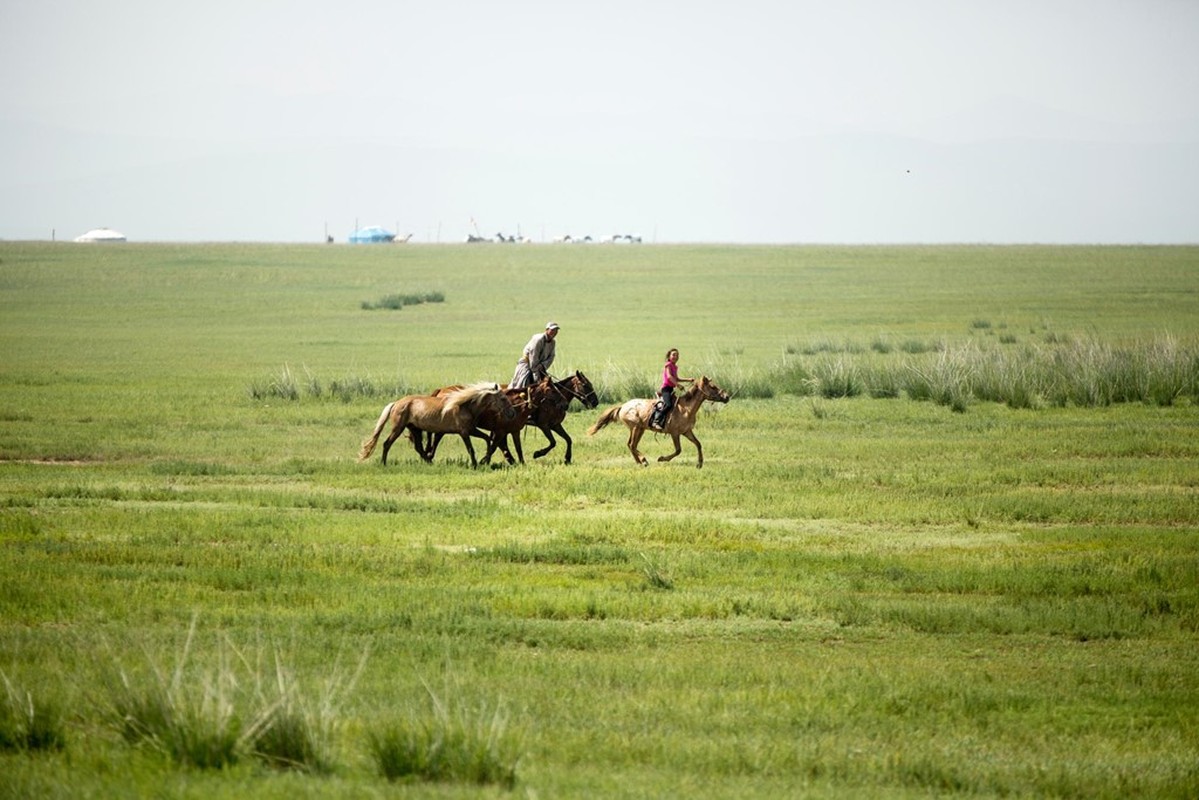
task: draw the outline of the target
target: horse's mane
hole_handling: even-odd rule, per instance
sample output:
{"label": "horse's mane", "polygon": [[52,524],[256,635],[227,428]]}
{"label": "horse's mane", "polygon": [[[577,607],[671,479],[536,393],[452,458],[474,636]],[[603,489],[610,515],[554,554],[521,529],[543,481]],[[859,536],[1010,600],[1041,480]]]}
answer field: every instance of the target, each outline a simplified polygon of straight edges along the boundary
{"label": "horse's mane", "polygon": [[488,382],[482,382],[470,385],[454,391],[449,394],[443,407],[443,416],[455,413],[459,407],[470,404],[482,396],[501,392],[498,383]]}
{"label": "horse's mane", "polygon": [[702,376],[696,379],[687,390],[680,398],[682,400],[692,400],[701,390],[701,383],[706,380],[706,376]]}

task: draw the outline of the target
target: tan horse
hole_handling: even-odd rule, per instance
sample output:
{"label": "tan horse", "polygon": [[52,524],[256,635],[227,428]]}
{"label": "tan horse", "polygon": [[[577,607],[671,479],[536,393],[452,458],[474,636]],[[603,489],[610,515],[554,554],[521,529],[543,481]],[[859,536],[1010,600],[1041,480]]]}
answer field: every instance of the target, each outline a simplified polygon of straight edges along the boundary
{"label": "tan horse", "polygon": [[492,413],[510,418],[515,415],[514,408],[497,383],[485,383],[469,386],[442,396],[411,395],[398,399],[384,408],[370,437],[363,441],[358,460],[363,462],[370,457],[388,421],[392,422],[392,429],[382,447],[382,463],[386,465],[388,452],[397,438],[408,428],[417,437],[420,431],[438,433],[456,433],[461,436],[470,456],[472,468],[477,466],[477,460],[468,435],[476,428],[476,422],[483,414]]}
{"label": "tan horse", "polygon": [[[698,410],[705,400],[723,403],[729,402],[731,396],[703,375],[677,400],[666,421],[665,432],[672,437],[675,450],[672,454],[658,457],[659,462],[668,462],[681,453],[680,437],[685,437],[695,445],[697,452],[697,468],[703,468],[703,448],[693,431]],[[643,466],[648,466],[648,461],[638,449],[638,445],[643,435],[649,428],[649,423],[656,401],[649,399],[632,399],[623,404],[609,407],[588,431],[588,435],[593,435],[609,424],[618,420],[624,422],[629,430],[628,447],[635,460]]]}

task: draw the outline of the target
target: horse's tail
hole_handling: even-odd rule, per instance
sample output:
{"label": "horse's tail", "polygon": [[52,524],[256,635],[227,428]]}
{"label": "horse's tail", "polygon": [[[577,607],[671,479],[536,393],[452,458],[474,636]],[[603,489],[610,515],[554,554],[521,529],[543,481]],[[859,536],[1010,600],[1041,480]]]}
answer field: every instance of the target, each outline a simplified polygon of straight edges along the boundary
{"label": "horse's tail", "polygon": [[614,405],[604,411],[594,424],[588,430],[588,435],[594,435],[600,430],[618,419],[622,405]]}
{"label": "horse's tail", "polygon": [[384,408],[376,424],[371,436],[363,441],[358,458],[360,462],[368,459],[372,454],[394,406],[397,401],[393,401]]}

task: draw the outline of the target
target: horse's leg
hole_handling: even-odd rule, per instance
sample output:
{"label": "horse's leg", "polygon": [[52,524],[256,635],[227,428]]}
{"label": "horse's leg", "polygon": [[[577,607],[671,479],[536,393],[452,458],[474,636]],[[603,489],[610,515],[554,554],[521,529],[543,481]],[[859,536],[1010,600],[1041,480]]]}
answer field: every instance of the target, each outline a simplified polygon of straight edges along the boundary
{"label": "horse's leg", "polygon": [[406,422],[396,420],[391,432],[385,440],[382,447],[382,461],[383,465],[387,465],[387,459],[389,451],[394,443],[404,431],[407,426]]}
{"label": "horse's leg", "polygon": [[488,464],[491,456],[494,451],[493,444],[496,435],[494,431],[490,432],[486,432],[478,427],[474,427],[469,432],[469,436],[481,439],[488,445],[482,460],[483,464]]}
{"label": "horse's leg", "polygon": [[482,460],[484,464],[489,464],[494,453],[498,448],[503,454],[508,464],[511,465],[515,463],[507,444],[507,438],[508,434],[502,431],[494,430],[489,438],[486,453]]}
{"label": "horse's leg", "polygon": [[703,464],[703,451],[701,443],[692,431],[688,431],[683,434],[695,445],[697,452],[697,468],[702,468]]}
{"label": "horse's leg", "polygon": [[525,465],[525,460],[523,455],[522,434],[524,429],[523,427],[516,430],[511,433],[514,448],[516,451],[518,460],[521,465]]}
{"label": "horse's leg", "polygon": [[417,452],[426,463],[432,463],[434,459],[436,452],[445,434],[441,433],[427,432],[428,446],[423,450],[418,448]]}
{"label": "horse's leg", "polygon": [[[517,461],[512,454],[511,449],[508,443],[510,434],[506,432],[500,435],[500,446],[507,462],[510,465],[515,465]],[[519,435],[516,431],[510,435],[519,452]],[[520,461],[523,463],[523,454]]]}
{"label": "horse's leg", "polygon": [[553,431],[548,427],[538,427],[546,437],[548,441],[548,446],[540,450],[534,452],[534,458],[538,459],[549,453],[556,445],[556,441],[553,435]]}
{"label": "horse's leg", "polygon": [[470,433],[461,433],[461,437],[470,457],[472,470],[473,469],[477,468],[478,463],[474,449],[470,439]]}
{"label": "horse's leg", "polygon": [[638,445],[646,429],[639,426],[631,426],[627,444],[629,449],[637,463],[643,466],[648,466],[648,462],[638,449]]}
{"label": "horse's leg", "polygon": [[412,424],[408,425],[409,437],[418,456],[425,462],[431,462],[440,441],[441,435],[423,431]]}
{"label": "horse's leg", "polygon": [[564,463],[569,465],[571,463],[572,455],[572,439],[566,432],[564,428],[560,423],[553,428],[561,436],[564,441],[566,446],[566,450]]}
{"label": "horse's leg", "polygon": [[[509,432],[502,431],[492,435],[498,438],[498,445],[504,455],[506,462],[510,465],[514,465],[516,461],[512,454],[508,444]],[[518,433],[512,433],[512,438],[519,444]]]}
{"label": "horse's leg", "polygon": [[668,462],[670,461],[681,453],[680,435],[676,433],[671,433],[670,435],[674,445],[674,452],[668,455],[659,456],[658,461],[661,462]]}

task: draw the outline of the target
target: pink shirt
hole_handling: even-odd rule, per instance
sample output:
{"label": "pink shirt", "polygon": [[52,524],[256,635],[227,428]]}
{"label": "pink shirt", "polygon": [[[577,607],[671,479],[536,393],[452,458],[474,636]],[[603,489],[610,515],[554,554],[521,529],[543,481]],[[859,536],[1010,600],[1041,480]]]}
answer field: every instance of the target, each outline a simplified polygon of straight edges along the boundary
{"label": "pink shirt", "polygon": [[662,389],[676,387],[678,384],[678,374],[677,363],[667,361],[664,367],[662,385]]}

